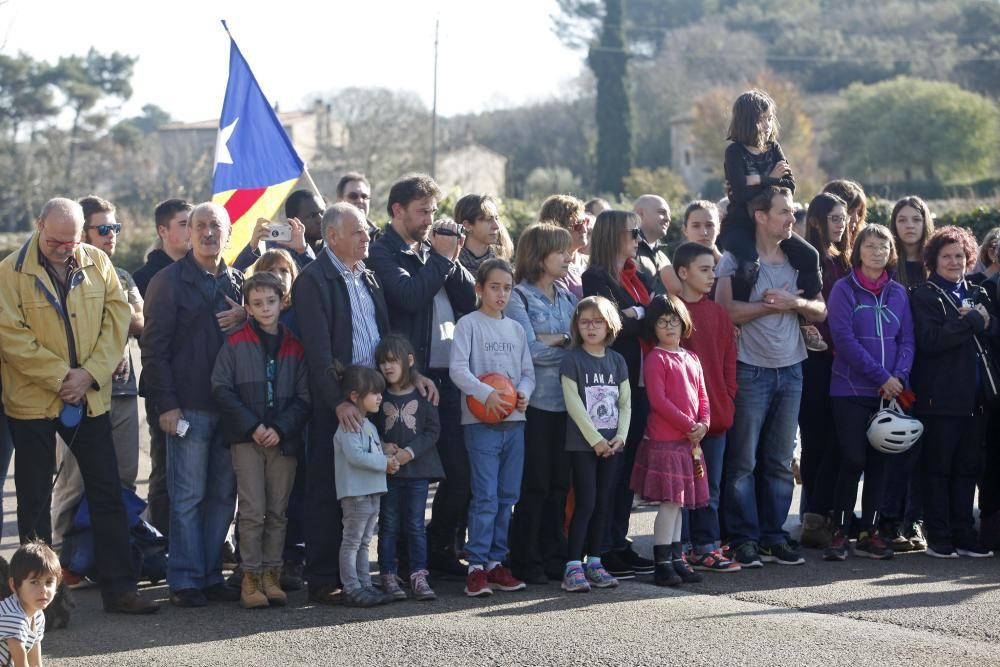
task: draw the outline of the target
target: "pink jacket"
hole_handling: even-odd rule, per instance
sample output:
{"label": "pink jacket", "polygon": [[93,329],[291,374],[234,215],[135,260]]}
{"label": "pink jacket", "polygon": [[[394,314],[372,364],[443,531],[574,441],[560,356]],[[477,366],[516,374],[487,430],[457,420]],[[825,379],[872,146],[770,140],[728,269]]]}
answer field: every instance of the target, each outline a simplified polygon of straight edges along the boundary
{"label": "pink jacket", "polygon": [[650,413],[647,421],[646,434],[651,440],[662,441],[684,440],[696,423],[709,424],[710,418],[708,397],[701,365],[696,355],[683,349],[674,353],[656,346],[645,358],[643,371],[646,389],[650,405]]}

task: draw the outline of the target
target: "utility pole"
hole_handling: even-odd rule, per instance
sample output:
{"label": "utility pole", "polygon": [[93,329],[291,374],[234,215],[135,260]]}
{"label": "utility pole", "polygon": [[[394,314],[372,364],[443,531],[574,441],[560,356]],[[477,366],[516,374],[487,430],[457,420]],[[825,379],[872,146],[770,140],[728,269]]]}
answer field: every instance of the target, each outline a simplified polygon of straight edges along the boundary
{"label": "utility pole", "polygon": [[431,150],[430,175],[435,178],[436,165],[437,143],[437,86],[438,64],[438,47],[439,25],[439,19],[436,19],[435,24],[434,57],[433,90],[431,125]]}

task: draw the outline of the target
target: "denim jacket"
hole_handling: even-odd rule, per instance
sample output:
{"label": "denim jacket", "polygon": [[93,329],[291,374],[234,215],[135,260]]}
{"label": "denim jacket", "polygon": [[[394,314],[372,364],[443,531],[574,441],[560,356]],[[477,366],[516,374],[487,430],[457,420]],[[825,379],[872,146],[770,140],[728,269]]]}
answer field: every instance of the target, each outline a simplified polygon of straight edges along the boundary
{"label": "denim jacket", "polygon": [[567,349],[562,346],[549,346],[537,340],[538,334],[570,334],[570,326],[577,298],[561,286],[555,285],[555,302],[550,301],[544,293],[532,284],[522,280],[516,287],[504,312],[509,317],[521,324],[527,337],[535,372],[536,385],[529,402],[532,407],[543,410],[557,412],[566,410],[561,384],[559,368]]}

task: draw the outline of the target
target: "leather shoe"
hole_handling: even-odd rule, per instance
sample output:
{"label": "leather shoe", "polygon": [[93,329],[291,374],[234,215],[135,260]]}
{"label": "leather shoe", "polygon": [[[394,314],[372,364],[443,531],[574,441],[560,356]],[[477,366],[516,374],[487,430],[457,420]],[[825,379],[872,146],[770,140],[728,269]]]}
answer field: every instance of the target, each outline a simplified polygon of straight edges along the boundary
{"label": "leather shoe", "polygon": [[189,588],[170,592],[170,600],[173,605],[178,607],[187,608],[205,607],[209,603],[202,591],[196,588]]}
{"label": "leather shoe", "polygon": [[135,591],[130,591],[116,596],[112,599],[104,603],[104,611],[108,613],[141,614],[149,614],[157,612],[160,609],[158,604],[141,596]]}
{"label": "leather shoe", "polygon": [[204,588],[202,591],[206,599],[210,601],[221,602],[235,602],[240,600],[240,591],[229,586],[222,582]]}
{"label": "leather shoe", "polygon": [[308,587],[308,599],[313,602],[324,604],[340,604],[342,601],[342,589],[338,586],[330,584],[322,585],[310,585]]}

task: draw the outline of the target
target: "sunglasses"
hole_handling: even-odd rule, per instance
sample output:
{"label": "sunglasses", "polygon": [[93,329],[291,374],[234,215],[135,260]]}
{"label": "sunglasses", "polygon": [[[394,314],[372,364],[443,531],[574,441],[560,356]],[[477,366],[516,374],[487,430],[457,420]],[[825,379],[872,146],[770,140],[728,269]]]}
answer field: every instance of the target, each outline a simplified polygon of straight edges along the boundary
{"label": "sunglasses", "polygon": [[106,236],[113,232],[116,234],[120,233],[122,226],[119,222],[112,224],[104,224],[93,226],[86,226],[85,229],[94,229],[98,231],[99,235]]}
{"label": "sunglasses", "polygon": [[633,228],[625,230],[630,236],[633,241],[639,239],[640,233],[640,228]]}
{"label": "sunglasses", "polygon": [[352,192],[347,195],[348,199],[355,200],[370,200],[370,195],[368,194],[356,192]]}

